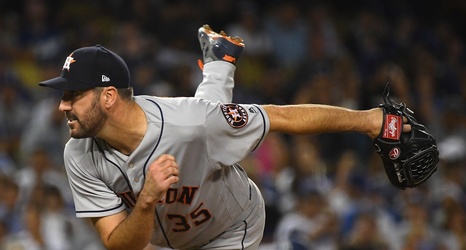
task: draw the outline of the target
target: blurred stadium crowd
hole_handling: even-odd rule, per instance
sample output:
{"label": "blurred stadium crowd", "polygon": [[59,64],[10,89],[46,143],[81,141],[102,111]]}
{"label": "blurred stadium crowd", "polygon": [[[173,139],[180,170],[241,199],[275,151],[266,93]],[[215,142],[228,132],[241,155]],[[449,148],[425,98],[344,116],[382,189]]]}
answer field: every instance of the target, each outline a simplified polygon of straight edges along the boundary
{"label": "blurred stadium crowd", "polygon": [[399,190],[391,186],[369,139],[362,135],[349,133],[300,136],[270,134],[259,148],[241,163],[262,190],[267,206],[267,222],[262,248],[270,249],[466,249],[466,75],[465,26],[466,3],[452,0],[448,1],[316,1],[142,0],[134,1],[112,0],[35,0],[13,1],[5,0],[0,5],[0,249],[43,249],[48,250],[103,249],[89,222],[75,219],[73,203],[62,164],[62,149],[68,138],[68,130],[63,115],[58,110],[59,94],[36,86],[39,81],[57,76],[67,55],[78,47],[101,44],[119,53],[129,65],[136,94],[150,94],[162,96],[192,96],[202,76],[196,61],[202,58],[197,37],[197,29],[207,22],[216,31],[224,30],[230,35],[238,35],[245,40],[246,48],[237,65],[234,103],[321,103],[361,109],[377,106],[382,100],[381,95],[384,85],[390,81],[395,99],[405,102],[437,138],[441,160],[438,170],[429,181],[415,189]]}

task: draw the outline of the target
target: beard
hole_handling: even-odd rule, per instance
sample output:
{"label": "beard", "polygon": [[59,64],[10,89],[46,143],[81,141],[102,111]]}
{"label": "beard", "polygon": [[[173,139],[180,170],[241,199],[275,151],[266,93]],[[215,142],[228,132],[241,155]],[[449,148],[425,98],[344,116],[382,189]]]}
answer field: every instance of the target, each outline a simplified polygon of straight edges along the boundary
{"label": "beard", "polygon": [[85,110],[80,118],[76,120],[79,125],[74,128],[70,127],[70,137],[78,139],[83,138],[94,137],[100,132],[104,125],[107,119],[107,114],[103,110],[99,102],[97,97],[86,111]]}

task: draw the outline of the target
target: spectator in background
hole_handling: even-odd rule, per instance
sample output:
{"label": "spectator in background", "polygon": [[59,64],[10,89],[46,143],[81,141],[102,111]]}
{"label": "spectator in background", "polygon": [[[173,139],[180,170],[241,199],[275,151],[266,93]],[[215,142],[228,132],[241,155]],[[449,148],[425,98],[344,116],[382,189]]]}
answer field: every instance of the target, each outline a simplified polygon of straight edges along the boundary
{"label": "spectator in background", "polygon": [[[92,228],[90,222],[75,218],[74,211],[63,197],[63,193],[67,193],[64,187],[53,186],[60,183],[60,177],[48,174],[47,181],[21,179],[25,182],[30,181],[31,186],[22,186],[23,190],[12,180],[7,179],[3,179],[0,186],[2,191],[0,198],[0,221],[8,234],[4,237],[3,244],[5,245],[0,245],[0,249],[10,250],[21,249],[61,250],[88,249],[87,248],[95,250],[104,249],[98,236]],[[29,195],[19,200],[20,191]],[[46,171],[38,166],[47,166],[44,164],[35,164],[39,171]],[[38,162],[42,158],[41,153],[37,152]],[[22,177],[26,177],[27,173],[21,169]]]}
{"label": "spectator in background", "polygon": [[270,37],[272,44],[272,54],[273,58],[281,67],[285,68],[289,71],[293,71],[295,67],[301,63],[307,53],[308,33],[308,27],[303,17],[300,7],[297,3],[290,1],[282,1],[275,5],[269,15],[265,19],[265,31]]}
{"label": "spectator in background", "polygon": [[[413,100],[410,104],[414,104],[413,109],[417,110],[417,120],[421,122],[430,128],[435,129],[439,127],[438,120],[435,116],[435,113],[438,112],[438,100],[435,95],[436,81],[435,71],[438,63],[430,52],[425,50],[419,50],[416,54],[417,61],[414,80],[413,83],[413,88],[417,90],[413,96]],[[431,132],[436,132],[435,130]]]}
{"label": "spectator in background", "polygon": [[227,34],[234,34],[240,37],[245,41],[247,41],[248,47],[242,54],[242,59],[252,57],[260,59],[267,59],[269,54],[272,52],[272,45],[271,40],[267,32],[265,32],[264,27],[263,19],[261,19],[260,10],[259,6],[253,2],[243,2],[241,7],[242,11],[239,14],[240,16],[238,21],[231,24],[225,30]]}
{"label": "spectator in background", "polygon": [[0,132],[0,176],[3,177],[8,177],[12,175],[12,174],[16,169],[16,162],[12,157],[9,151],[9,143],[10,143],[6,135],[3,135],[1,131]]}
{"label": "spectator in background", "polygon": [[40,62],[45,62],[59,58],[64,48],[64,40],[62,36],[55,27],[56,23],[51,22],[49,10],[51,10],[50,1],[42,0],[26,0],[22,6],[22,11],[21,28],[17,37],[17,41],[21,47],[26,48],[25,50],[20,51],[22,56],[20,59],[24,65],[35,61]]}
{"label": "spectator in background", "polygon": [[308,57],[318,61],[321,59],[332,59],[341,57],[347,53],[344,48],[334,20],[332,10],[323,2],[317,1],[303,6],[305,13],[305,17],[307,17],[308,25],[310,31],[309,48],[308,52],[310,56]]}
{"label": "spectator in background", "polygon": [[44,240],[40,230],[41,226],[40,213],[40,208],[39,204],[28,204],[22,214],[22,219],[24,226],[20,232],[11,235],[11,237],[7,241],[5,245],[6,250],[24,249],[33,250],[40,250],[45,249]]}
{"label": "spectator in background", "polygon": [[[329,177],[329,167],[326,161],[321,156],[321,149],[316,145],[315,141],[308,137],[298,138],[294,137],[292,149],[294,172],[293,182],[291,184],[291,191],[296,194],[298,194],[304,190],[316,190],[320,193],[326,195],[332,190],[332,182]],[[296,197],[296,202],[298,198]]]}
{"label": "spectator in background", "polygon": [[385,46],[388,39],[389,29],[387,22],[383,15],[380,15],[377,10],[372,10],[368,7],[364,6],[356,11],[359,12],[352,18],[346,30],[347,34],[345,34],[349,50],[354,57],[357,63],[358,72],[360,73],[364,82],[366,82],[375,71],[375,67],[385,61],[387,58],[385,53],[387,52]]}
{"label": "spectator in background", "polygon": [[375,71],[370,76],[371,78],[368,84],[365,88],[367,92],[365,93],[365,97],[369,97],[371,99],[365,101],[364,106],[369,105],[377,105],[381,103],[383,90],[387,82],[390,82],[390,90],[391,96],[395,101],[399,102],[403,102],[409,107],[415,109],[415,104],[412,100],[410,89],[410,83],[406,71],[397,64],[392,62],[384,62],[378,65],[373,65]]}
{"label": "spectator in background", "polygon": [[135,84],[134,89],[134,93],[141,94],[161,96],[168,97],[172,97],[176,96],[176,85],[167,81],[163,80],[159,74],[156,65],[151,59],[145,62],[138,65],[135,69],[133,73],[134,82]]}
{"label": "spectator in background", "polygon": [[442,231],[441,238],[443,239],[442,242],[446,249],[462,249],[460,250],[466,249],[466,215],[465,208],[460,206],[456,206],[451,210],[449,212],[446,219],[441,231]]}
{"label": "spectator in background", "polygon": [[[32,108],[30,116],[28,120],[33,121],[33,125],[26,126],[21,137],[21,144],[22,159],[30,159],[35,152],[34,151],[40,148],[47,154],[51,161],[50,164],[57,168],[61,168],[63,164],[63,152],[64,146],[69,137],[68,127],[67,126],[62,112],[55,108],[58,101],[58,96],[52,95],[45,99],[43,99]],[[29,164],[23,160],[20,164]]]}
{"label": "spectator in background", "polygon": [[338,225],[337,217],[328,208],[325,198],[319,192],[311,190],[301,190],[297,195],[297,204],[293,211],[285,215],[280,221],[275,232],[275,241],[277,245],[277,249],[283,250],[292,249],[313,249],[326,250],[337,249]]}
{"label": "spectator in background", "polygon": [[439,229],[441,233],[441,238],[444,245],[449,249],[466,249],[466,191],[463,184],[466,176],[466,171],[464,168],[464,164],[457,160],[443,159],[440,163],[442,167],[442,177],[432,189],[433,189],[430,200],[433,204],[431,211],[432,216],[432,226]]}
{"label": "spectator in background", "polygon": [[0,249],[5,249],[6,241],[7,241],[9,236],[9,232],[7,228],[7,227],[4,222],[0,220]]}
{"label": "spectator in background", "polygon": [[403,200],[405,202],[405,206],[401,208],[403,212],[403,219],[398,228],[398,231],[402,249],[442,249],[445,247],[441,241],[441,235],[438,228],[433,227],[428,202],[426,199],[426,194],[416,189],[409,190],[402,194]]}
{"label": "spectator in background", "polygon": [[26,165],[15,173],[14,179],[19,188],[19,201],[23,206],[28,204],[34,200],[39,204],[42,197],[41,195],[36,195],[37,193],[41,194],[46,186],[54,186],[60,191],[67,207],[71,208],[73,203],[71,192],[64,169],[58,169],[53,163],[48,152],[42,148],[36,148],[30,156],[29,161]]}
{"label": "spectator in background", "polygon": [[5,142],[6,147],[3,151],[16,162],[19,158],[21,142],[20,142],[24,128],[30,123],[30,104],[20,81],[18,77],[12,72],[8,70],[0,74],[0,135]]}
{"label": "spectator in background", "polygon": [[[145,65],[149,61],[154,60],[153,56],[159,48],[158,41],[149,33],[142,29],[139,24],[133,21],[125,21],[116,24],[111,36],[112,40],[112,44],[111,48],[117,51],[120,51],[120,55],[124,58],[127,63],[130,70],[130,75],[134,77],[134,71],[141,65]],[[158,71],[155,67],[153,71]]]}
{"label": "spectator in background", "polygon": [[59,216],[60,204],[59,191],[51,187],[45,187],[34,190],[35,197],[26,202],[27,204],[22,211],[22,221],[23,225],[22,230],[11,234],[11,236],[7,239],[5,248],[1,249],[13,250],[16,249],[61,250],[65,250],[72,249],[72,241],[70,240],[69,229],[64,218]]}
{"label": "spectator in background", "polygon": [[[41,221],[41,226],[40,231],[44,241],[45,250],[73,250],[73,234],[72,221],[75,217],[65,205],[61,192],[56,186],[45,186],[43,191],[40,217]],[[74,235],[79,234],[76,231]]]}
{"label": "spectator in background", "polygon": [[466,111],[466,103],[464,99],[451,97],[447,100],[445,100],[445,104],[442,112],[440,118],[442,121],[441,128],[437,132],[438,137],[437,141],[439,149],[441,153],[439,157],[446,162],[453,162],[457,161],[461,163],[466,160]]}
{"label": "spectator in background", "polygon": [[234,100],[239,103],[251,103],[260,98],[265,88],[276,85],[269,81],[262,85],[261,83],[266,75],[272,72],[267,72],[272,56],[272,42],[270,36],[264,29],[264,21],[261,17],[261,9],[258,4],[252,1],[245,1],[240,4],[241,10],[238,21],[231,24],[224,30],[229,34],[234,34],[244,39],[247,43],[247,49],[244,50],[241,60],[238,65],[242,70],[236,71],[235,80],[235,90]]}
{"label": "spectator in background", "polygon": [[357,217],[351,230],[346,237],[342,241],[341,245],[339,249],[342,250],[359,250],[363,249],[374,250],[386,250],[390,249],[385,237],[379,229],[377,225],[376,215],[369,213],[360,213]]}
{"label": "spectator in background", "polygon": [[363,205],[365,180],[359,171],[358,160],[355,154],[351,149],[341,154],[337,161],[335,173],[333,180],[332,189],[327,196],[329,204],[334,212],[342,219],[355,211],[357,211],[360,205]]}
{"label": "spectator in background", "polygon": [[19,188],[17,184],[13,180],[8,177],[1,177],[0,180],[0,221],[5,231],[8,235],[15,234],[22,230],[23,227],[22,222],[22,210],[20,209],[22,205],[19,200]]}

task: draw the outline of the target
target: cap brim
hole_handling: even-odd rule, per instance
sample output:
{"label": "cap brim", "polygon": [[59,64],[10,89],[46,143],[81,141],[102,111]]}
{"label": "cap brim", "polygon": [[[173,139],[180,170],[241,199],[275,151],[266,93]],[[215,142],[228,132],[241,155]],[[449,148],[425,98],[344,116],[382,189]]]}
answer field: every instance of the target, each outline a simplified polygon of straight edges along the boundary
{"label": "cap brim", "polygon": [[67,90],[72,91],[77,91],[90,89],[96,87],[94,86],[93,86],[81,83],[72,82],[67,79],[60,76],[55,78],[40,82],[39,83],[40,86],[53,88],[59,90],[63,90],[63,91]]}

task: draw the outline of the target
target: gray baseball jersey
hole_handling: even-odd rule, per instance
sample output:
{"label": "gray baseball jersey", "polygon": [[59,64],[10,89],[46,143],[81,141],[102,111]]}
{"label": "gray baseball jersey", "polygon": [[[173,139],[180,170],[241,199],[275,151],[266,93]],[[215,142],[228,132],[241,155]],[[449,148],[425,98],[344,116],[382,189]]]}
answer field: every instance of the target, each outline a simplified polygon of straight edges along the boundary
{"label": "gray baseball jersey", "polygon": [[261,143],[269,129],[269,122],[266,113],[259,105],[248,105],[224,104],[199,98],[165,98],[149,96],[135,96],[135,101],[145,112],[148,123],[147,131],[141,143],[131,155],[127,156],[120,153],[98,138],[70,139],[65,148],[65,164],[75,204],[77,217],[100,217],[115,214],[125,209],[131,211],[143,186],[147,167],[162,154],[174,155],[179,165],[179,182],[171,186],[157,206],[156,212],[156,225],[151,242],[156,245],[174,248],[188,248],[207,242],[227,229],[244,216],[246,208],[251,202],[251,185],[245,171],[236,163],[243,159]]}

